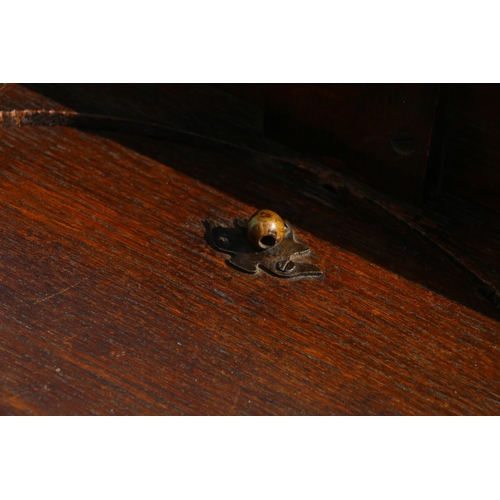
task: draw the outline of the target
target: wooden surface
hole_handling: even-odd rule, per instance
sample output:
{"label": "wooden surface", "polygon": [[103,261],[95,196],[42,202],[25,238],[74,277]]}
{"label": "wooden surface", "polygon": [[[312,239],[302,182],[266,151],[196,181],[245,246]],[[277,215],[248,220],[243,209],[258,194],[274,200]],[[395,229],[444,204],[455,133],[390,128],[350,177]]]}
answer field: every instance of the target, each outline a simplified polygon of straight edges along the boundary
{"label": "wooden surface", "polygon": [[[497,268],[500,232],[497,219],[451,196],[421,211],[399,206],[321,165],[261,136],[262,109],[220,88],[208,86],[105,87],[7,86],[0,89],[0,109],[10,111],[27,109],[68,110],[144,121],[204,134],[218,140],[201,142],[187,134],[178,140],[114,131],[55,126],[16,126],[15,113],[1,117],[6,127],[0,130],[0,410],[3,415],[170,414],[181,415],[496,414],[500,412],[498,339],[500,331],[500,314],[494,303],[500,286]],[[223,220],[246,216],[266,206],[291,221],[326,275],[320,279],[281,280],[264,273],[246,275],[225,264],[226,256],[211,249],[205,242],[203,221],[208,217]],[[467,239],[476,231],[482,238]]]}
{"label": "wooden surface", "polygon": [[424,193],[432,133],[434,129],[440,86],[435,84],[276,84],[267,87],[264,129],[269,136],[375,186],[382,192],[416,205],[421,205],[424,199]]}
{"label": "wooden surface", "polygon": [[445,130],[442,157],[441,161],[444,169],[443,188],[462,197],[500,212],[500,84],[451,84],[448,93],[445,121]]}

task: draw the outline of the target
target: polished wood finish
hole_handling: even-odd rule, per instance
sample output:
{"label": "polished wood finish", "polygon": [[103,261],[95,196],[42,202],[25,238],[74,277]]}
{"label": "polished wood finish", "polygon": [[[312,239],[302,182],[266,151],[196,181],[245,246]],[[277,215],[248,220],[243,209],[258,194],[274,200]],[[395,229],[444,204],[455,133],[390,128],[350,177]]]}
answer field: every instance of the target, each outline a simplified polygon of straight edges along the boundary
{"label": "polished wood finish", "polygon": [[[199,137],[135,124],[134,133],[95,127],[43,126],[17,121],[15,112],[5,117],[0,134],[0,412],[5,415],[65,415],[170,414],[179,415],[498,414],[500,410],[498,345],[500,314],[494,303],[500,282],[494,263],[500,249],[498,224],[493,218],[485,231],[475,223],[487,216],[451,194],[423,210],[397,204],[362,185],[261,135],[259,107],[215,86],[104,87],[10,85],[0,89],[0,109],[11,111],[28,109],[68,111],[146,122],[211,136],[203,142]],[[227,256],[212,249],[204,240],[206,218],[225,220],[249,216],[263,206],[274,210],[293,224],[325,276],[286,281],[262,272],[251,276],[226,265]],[[475,231],[483,238],[467,239]]]}

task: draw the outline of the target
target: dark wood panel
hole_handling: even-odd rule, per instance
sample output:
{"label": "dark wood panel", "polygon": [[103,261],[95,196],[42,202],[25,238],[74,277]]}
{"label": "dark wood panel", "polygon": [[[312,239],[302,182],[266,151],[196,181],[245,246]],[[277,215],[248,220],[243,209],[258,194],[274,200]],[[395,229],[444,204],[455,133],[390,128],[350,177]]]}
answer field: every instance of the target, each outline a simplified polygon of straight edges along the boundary
{"label": "dark wood panel", "polygon": [[[262,129],[262,114],[255,113],[255,106],[235,97],[216,86],[204,85],[146,84],[114,85],[110,84],[26,84],[22,86],[21,94],[26,92],[30,97],[36,95],[45,101],[44,107],[56,105],[82,113],[102,115],[169,126],[209,135],[213,137],[227,140],[242,135],[242,130],[249,135]],[[19,106],[26,98],[18,99],[16,94],[15,105]]]}
{"label": "dark wood panel", "polygon": [[[438,207],[419,220],[365,195],[353,185],[340,186],[316,163],[292,162],[243,148],[213,149],[117,132],[85,131],[62,127],[23,127],[0,128],[0,380],[0,411],[5,414],[497,414],[500,410],[498,348],[499,322],[496,308],[476,291],[478,275],[418,230],[417,223],[443,242],[439,228],[450,224]],[[280,280],[263,273],[254,276],[243,274],[225,264],[225,258],[205,243],[203,221],[207,217],[227,219],[247,215],[265,205],[278,211],[298,228],[298,235],[312,247],[314,260],[326,271],[323,279]],[[275,152],[286,151],[264,141],[263,150],[273,146]],[[192,99],[178,94],[183,107]],[[241,133],[241,125],[232,129],[233,137]]]}
{"label": "dark wood panel", "polygon": [[443,162],[444,174],[443,189],[493,209],[500,210],[500,85],[460,84],[454,84],[450,86],[450,91],[443,151]]}
{"label": "dark wood panel", "polygon": [[259,108],[263,109],[265,101],[265,92],[266,84],[230,84],[227,83],[223,84],[216,84],[217,87],[221,88],[242,99],[253,104]]}
{"label": "dark wood panel", "polygon": [[268,86],[267,90],[264,129],[269,136],[324,162],[353,175],[386,193],[419,206],[424,201],[424,190],[432,132],[437,108],[439,85],[394,84],[281,84]]}

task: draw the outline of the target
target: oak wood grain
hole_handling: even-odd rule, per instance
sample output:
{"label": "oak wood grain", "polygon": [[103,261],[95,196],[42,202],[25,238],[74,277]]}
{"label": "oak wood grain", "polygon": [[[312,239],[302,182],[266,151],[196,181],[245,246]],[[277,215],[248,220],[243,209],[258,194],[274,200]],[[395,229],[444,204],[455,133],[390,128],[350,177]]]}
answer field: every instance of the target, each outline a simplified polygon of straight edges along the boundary
{"label": "oak wood grain", "polygon": [[[475,290],[477,275],[429,239],[368,198],[356,196],[348,189],[327,189],[298,162],[291,162],[292,153],[262,138],[262,151],[250,150],[244,130],[252,130],[238,106],[249,109],[233,97],[204,86],[200,93],[222,101],[238,103],[226,112],[217,137],[235,137],[244,148],[214,148],[112,131],[80,130],[68,127],[12,127],[0,129],[0,381],[0,412],[5,415],[142,414],[209,415],[452,414],[498,414],[500,409],[498,348],[499,322],[497,309]],[[313,250],[313,258],[326,272],[322,279],[281,280],[264,273],[249,276],[225,264],[226,257],[205,244],[203,221],[208,217],[224,220],[247,216],[262,207],[273,208],[294,224],[300,237]],[[178,106],[205,117],[196,132],[208,132],[211,114],[191,90],[177,93]],[[22,87],[11,87],[6,109],[24,109]],[[250,133],[253,147],[259,148],[258,128]],[[128,91],[126,102],[144,95]],[[40,107],[47,97],[37,93]]]}

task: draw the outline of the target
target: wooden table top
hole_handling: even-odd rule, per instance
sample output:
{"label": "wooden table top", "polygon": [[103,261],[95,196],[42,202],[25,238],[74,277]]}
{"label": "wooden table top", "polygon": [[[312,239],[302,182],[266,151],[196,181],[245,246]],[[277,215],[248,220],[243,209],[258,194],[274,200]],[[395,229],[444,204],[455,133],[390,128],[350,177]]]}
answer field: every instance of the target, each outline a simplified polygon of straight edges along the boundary
{"label": "wooden table top", "polygon": [[[350,184],[338,185],[335,173],[262,136],[259,107],[214,86],[128,86],[108,87],[7,85],[0,89],[0,105],[4,127],[0,129],[0,413],[6,415],[428,415],[496,414],[500,413],[499,310],[493,306],[500,283],[498,268],[500,226],[496,217],[448,195],[424,211],[399,210]],[[249,276],[226,264],[227,256],[212,249],[204,239],[206,217],[222,221],[251,215],[257,208],[271,208],[293,223],[299,238],[311,247],[313,261],[324,270],[323,278],[279,279],[264,272]],[[115,127],[102,118],[102,130],[95,115],[114,118]],[[43,110],[37,119],[21,110]]]}

